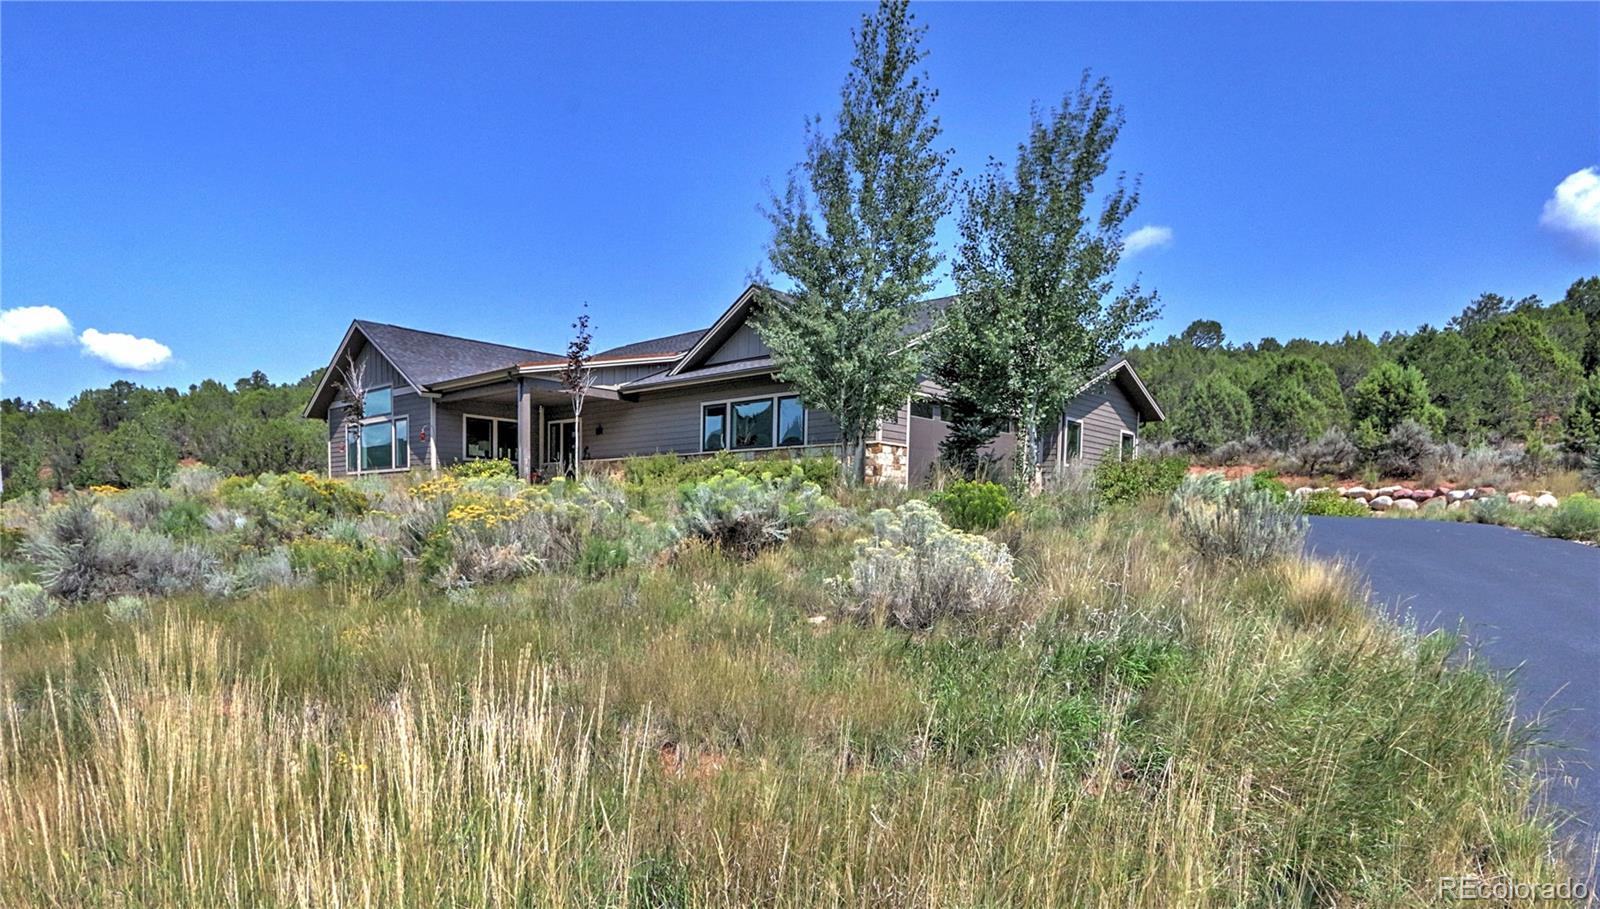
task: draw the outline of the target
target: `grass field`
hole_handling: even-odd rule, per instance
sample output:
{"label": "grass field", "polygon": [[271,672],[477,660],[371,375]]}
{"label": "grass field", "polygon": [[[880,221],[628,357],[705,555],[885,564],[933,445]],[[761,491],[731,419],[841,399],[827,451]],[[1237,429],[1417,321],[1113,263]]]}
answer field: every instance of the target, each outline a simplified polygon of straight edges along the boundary
{"label": "grass field", "polygon": [[1018,595],[1007,608],[914,631],[845,619],[843,584],[866,528],[852,499],[839,518],[811,523],[747,560],[692,538],[606,573],[564,569],[449,592],[417,579],[379,586],[332,582],[219,599],[187,593],[116,614],[88,603],[8,628],[0,645],[0,906],[115,906],[1406,906],[1436,903],[1439,877],[1469,875],[1544,882],[1572,875],[1525,751],[1533,733],[1511,714],[1508,690],[1443,636],[1419,637],[1374,617],[1351,573],[1290,557],[1255,565],[1200,564],[1158,502],[1085,514],[1028,505],[990,534],[1013,554]]}

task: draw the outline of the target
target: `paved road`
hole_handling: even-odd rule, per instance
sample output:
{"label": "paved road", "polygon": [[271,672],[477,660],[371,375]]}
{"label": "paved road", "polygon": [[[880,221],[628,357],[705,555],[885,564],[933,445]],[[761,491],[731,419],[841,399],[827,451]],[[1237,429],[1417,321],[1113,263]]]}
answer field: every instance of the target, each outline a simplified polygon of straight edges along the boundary
{"label": "paved road", "polygon": [[1309,548],[1319,556],[1348,558],[1367,576],[1377,601],[1425,629],[1464,629],[1490,664],[1500,669],[1519,669],[1515,677],[1519,714],[1542,714],[1549,727],[1545,736],[1563,745],[1550,753],[1573,779],[1570,785],[1559,780],[1552,788],[1551,798],[1577,815],[1567,828],[1589,843],[1600,826],[1600,548],[1533,536],[1509,528],[1437,521],[1312,517]]}

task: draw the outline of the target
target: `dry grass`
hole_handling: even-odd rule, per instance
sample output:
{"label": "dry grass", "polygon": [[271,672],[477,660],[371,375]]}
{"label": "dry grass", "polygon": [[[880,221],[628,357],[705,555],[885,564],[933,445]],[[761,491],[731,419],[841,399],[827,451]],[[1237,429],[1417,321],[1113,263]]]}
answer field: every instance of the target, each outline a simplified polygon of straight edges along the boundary
{"label": "dry grass", "polygon": [[821,583],[848,562],[851,532],[822,530],[744,564],[703,549],[594,583],[549,576],[451,603],[423,589],[354,604],[314,590],[225,605],[169,604],[132,629],[79,614],[56,617],[9,638],[0,651],[0,906],[1036,906],[1226,907],[1430,904],[1438,876],[1483,872],[1539,881],[1566,876],[1503,686],[1455,657],[1452,641],[1416,637],[1369,615],[1346,567],[1292,561],[1254,570],[1197,565],[1154,512],[1118,512],[1075,526],[1014,530],[1026,603],[1018,624],[943,626],[922,637],[809,616],[834,613]]}

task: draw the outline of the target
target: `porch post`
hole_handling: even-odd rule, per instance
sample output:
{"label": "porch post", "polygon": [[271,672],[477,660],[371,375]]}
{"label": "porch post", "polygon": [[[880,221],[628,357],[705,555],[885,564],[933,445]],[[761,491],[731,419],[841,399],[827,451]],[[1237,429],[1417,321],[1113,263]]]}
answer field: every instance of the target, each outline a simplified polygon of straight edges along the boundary
{"label": "porch post", "polygon": [[547,428],[546,407],[541,403],[538,407],[538,439],[537,444],[539,457],[538,462],[539,467],[542,471],[548,462],[548,454],[546,450],[547,442]]}
{"label": "porch post", "polygon": [[517,380],[516,396],[518,461],[517,468],[519,477],[526,481],[530,480],[532,475],[532,422],[531,399],[527,391],[525,379],[520,376]]}

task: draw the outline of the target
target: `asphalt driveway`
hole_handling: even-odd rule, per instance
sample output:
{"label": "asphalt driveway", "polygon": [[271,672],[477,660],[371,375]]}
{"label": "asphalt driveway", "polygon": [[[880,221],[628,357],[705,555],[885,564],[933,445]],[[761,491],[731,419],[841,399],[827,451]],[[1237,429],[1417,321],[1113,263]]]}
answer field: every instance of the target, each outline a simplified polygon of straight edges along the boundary
{"label": "asphalt driveway", "polygon": [[1379,604],[1426,630],[1462,628],[1491,666],[1514,670],[1519,714],[1542,715],[1548,729],[1545,737],[1560,744],[1547,755],[1562,764],[1567,780],[1559,780],[1552,786],[1551,798],[1577,815],[1568,827],[1588,841],[1600,825],[1600,548],[1543,538],[1496,526],[1422,520],[1312,517],[1308,548],[1318,556],[1349,559],[1365,575]]}

